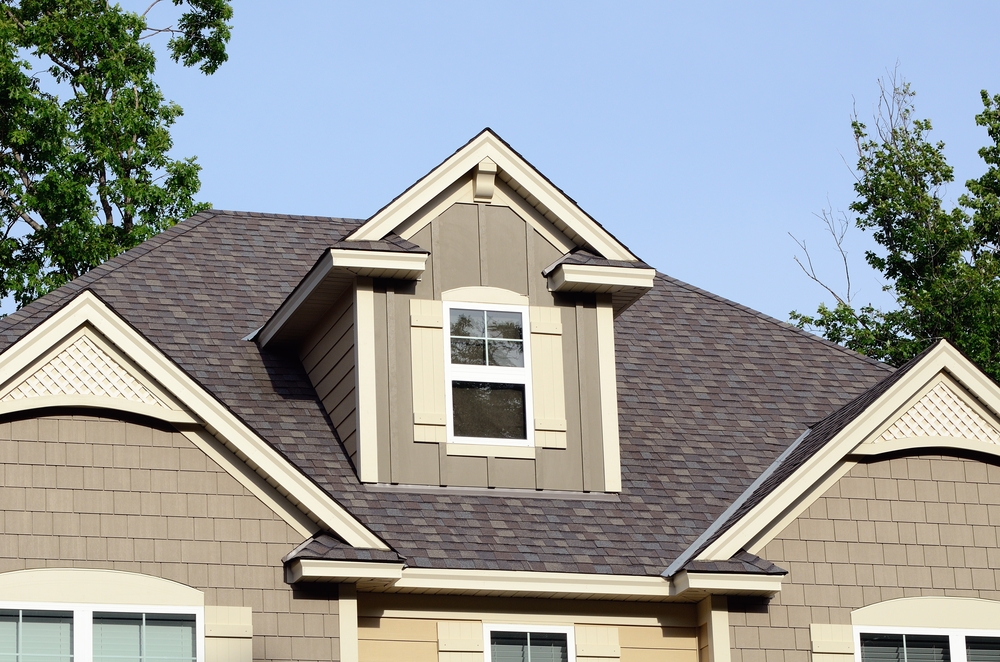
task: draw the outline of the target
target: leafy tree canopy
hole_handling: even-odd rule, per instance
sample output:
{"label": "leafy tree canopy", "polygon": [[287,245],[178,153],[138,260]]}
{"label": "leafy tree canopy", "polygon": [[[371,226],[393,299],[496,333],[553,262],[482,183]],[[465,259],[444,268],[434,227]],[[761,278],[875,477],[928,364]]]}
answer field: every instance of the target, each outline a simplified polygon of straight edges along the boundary
{"label": "leafy tree canopy", "polygon": [[[932,122],[913,118],[913,93],[907,83],[892,81],[883,92],[873,132],[855,116],[852,126],[857,148],[856,199],[849,207],[857,227],[871,233],[880,250],[865,253],[868,265],[880,272],[898,307],[883,311],[871,305],[858,306],[827,288],[837,299],[833,308],[821,304],[815,316],[791,312],[792,321],[852,349],[897,366],[913,357],[938,338],[947,338],[996,379],[1000,378],[1000,97],[981,92],[983,111],[975,117],[976,123],[986,128],[991,144],[978,150],[987,167],[982,177],[968,181],[956,205],[949,207],[943,199],[944,187],[953,181],[953,171],[944,158],[944,143],[928,140]],[[823,214],[840,248],[846,223],[838,233],[828,214]],[[805,271],[818,282],[810,265]]]}
{"label": "leafy tree canopy", "polygon": [[183,111],[177,104],[166,101],[154,78],[156,59],[147,39],[168,33],[171,58],[187,66],[197,66],[206,74],[214,73],[225,60],[232,10],[229,0],[170,0],[181,12],[175,25],[151,29],[146,16],[161,0],[155,0],[141,15],[103,0],[0,0],[0,224],[0,297],[12,296],[20,307],[207,206],[193,199],[200,188],[199,167],[194,158],[175,160],[166,156],[172,145],[169,129]]}

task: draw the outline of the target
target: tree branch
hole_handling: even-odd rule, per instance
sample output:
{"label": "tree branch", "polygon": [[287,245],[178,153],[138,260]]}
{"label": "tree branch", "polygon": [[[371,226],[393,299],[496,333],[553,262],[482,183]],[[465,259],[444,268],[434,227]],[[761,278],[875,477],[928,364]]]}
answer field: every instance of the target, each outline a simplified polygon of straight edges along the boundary
{"label": "tree branch", "polygon": [[160,2],[163,0],[154,0],[140,16],[145,17],[152,8]]}

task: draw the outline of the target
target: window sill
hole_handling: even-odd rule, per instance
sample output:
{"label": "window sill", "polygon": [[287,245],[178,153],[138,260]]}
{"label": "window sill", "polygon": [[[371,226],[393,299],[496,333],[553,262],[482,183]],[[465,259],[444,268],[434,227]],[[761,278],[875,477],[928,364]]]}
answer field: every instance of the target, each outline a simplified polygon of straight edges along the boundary
{"label": "window sill", "polygon": [[486,444],[445,443],[445,447],[447,455],[464,456],[514,458],[535,459],[537,450],[531,446],[521,446]]}

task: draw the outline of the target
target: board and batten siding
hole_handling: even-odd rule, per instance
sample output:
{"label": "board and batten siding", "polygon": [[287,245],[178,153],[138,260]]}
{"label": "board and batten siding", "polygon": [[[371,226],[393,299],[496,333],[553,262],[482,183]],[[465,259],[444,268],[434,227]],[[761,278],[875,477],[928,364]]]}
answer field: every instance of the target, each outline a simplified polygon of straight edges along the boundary
{"label": "board and batten siding", "polygon": [[355,326],[353,293],[349,290],[334,305],[317,328],[303,344],[300,351],[300,360],[341,441],[357,467],[357,412],[355,366]]}
{"label": "board and batten siding", "polygon": [[[599,327],[597,301],[593,295],[553,295],[540,272],[560,257],[562,253],[506,206],[456,203],[409,239],[430,252],[423,277],[417,282],[374,280],[376,393],[378,433],[379,482],[418,485],[599,491],[605,490],[600,369],[597,346]],[[527,297],[531,310],[553,312],[537,315],[544,331],[530,334],[542,350],[561,347],[561,356],[548,361],[561,369],[562,393],[534,403],[541,412],[563,407],[565,416],[537,417],[535,458],[449,455],[443,437],[443,410],[434,417],[413,409],[438,400],[440,394],[413,387],[414,365],[421,366],[429,357],[412,355],[414,351],[432,351],[427,342],[438,342],[443,346],[444,321],[440,319],[441,292],[469,286],[499,287]],[[545,389],[550,383],[543,379],[535,387]],[[434,305],[439,307],[436,321],[431,319]]]}
{"label": "board and batten siding", "polygon": [[168,579],[203,591],[206,607],[250,608],[252,615],[252,657],[259,661],[326,661],[339,659],[339,621],[336,589],[320,587],[311,593],[294,590],[285,583],[281,559],[304,538],[186,437],[170,427],[139,419],[123,420],[68,414],[0,421],[0,573],[36,568],[92,568],[124,571]]}
{"label": "board and batten siding", "polygon": [[[577,662],[699,662],[699,638],[694,605],[646,606],[596,603],[584,606],[558,601],[449,598],[425,596],[425,610],[415,609],[420,603],[410,598],[389,602],[382,596],[364,596],[359,602],[359,659],[368,662],[484,662],[489,643],[484,640],[484,624],[508,624],[511,630],[518,630],[519,626],[573,627]],[[576,614],[566,611],[580,608]]]}
{"label": "board and batten siding", "polygon": [[789,571],[780,592],[770,601],[729,597],[733,662],[803,662],[835,659],[850,662],[854,659],[843,639],[850,636],[851,611],[873,604],[901,597],[944,596],[1000,600],[1000,466],[990,460],[948,456],[925,455],[876,460],[858,464],[761,550],[760,555]]}

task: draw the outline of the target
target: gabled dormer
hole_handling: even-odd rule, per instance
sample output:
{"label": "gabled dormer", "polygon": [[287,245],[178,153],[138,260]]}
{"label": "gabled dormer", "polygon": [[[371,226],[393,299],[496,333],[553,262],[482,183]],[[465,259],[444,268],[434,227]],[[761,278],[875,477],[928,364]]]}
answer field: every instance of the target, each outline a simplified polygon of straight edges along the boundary
{"label": "gabled dormer", "polygon": [[363,482],[442,486],[612,492],[621,490],[613,319],[651,288],[655,272],[634,255],[488,128],[321,256],[316,265],[256,336],[261,348],[296,351]]}

